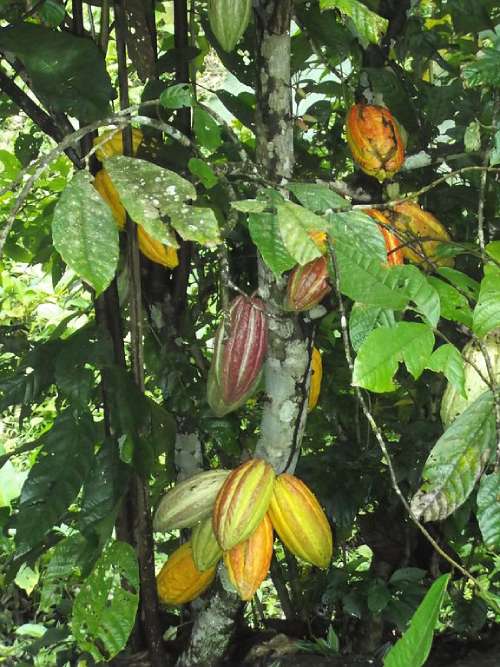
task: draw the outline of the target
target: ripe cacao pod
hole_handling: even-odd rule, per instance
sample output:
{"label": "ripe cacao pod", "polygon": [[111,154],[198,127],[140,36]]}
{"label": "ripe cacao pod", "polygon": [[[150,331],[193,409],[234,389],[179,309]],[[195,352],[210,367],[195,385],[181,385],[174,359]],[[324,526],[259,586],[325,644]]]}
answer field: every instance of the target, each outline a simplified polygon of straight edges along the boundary
{"label": "ripe cacao pod", "polygon": [[[432,264],[426,261],[426,257],[434,264],[440,266],[453,266],[454,260],[450,258],[436,256],[436,250],[442,242],[448,242],[452,239],[444,226],[439,222],[435,216],[423,210],[416,202],[406,201],[393,206],[392,223],[401,234],[408,237],[405,241],[406,245],[402,247],[404,257],[415,264],[419,264],[428,269],[432,268]],[[417,240],[428,238],[435,240]]]}
{"label": "ripe cacao pod", "polygon": [[247,601],[251,599],[267,575],[269,570],[273,551],[273,530],[271,522],[267,514],[266,514],[252,535],[245,541],[224,553],[224,562],[230,579],[242,600]]}
{"label": "ripe cacao pod", "polygon": [[252,10],[252,0],[208,0],[208,16],[211,29],[218,42],[226,52],[231,52],[244,33],[249,24]]}
{"label": "ripe cacao pod", "polygon": [[383,225],[391,226],[391,223],[388,217],[381,211],[377,209],[369,209],[364,211],[367,214],[381,224],[379,224],[379,228],[384,238],[387,254],[387,263],[389,266],[400,265],[404,263],[403,247],[400,247],[402,242]]}
{"label": "ripe cacao pod", "polygon": [[193,558],[191,545],[188,541],[172,553],[156,577],[158,596],[163,603],[173,605],[179,605],[192,601],[207,589],[215,577],[216,565],[204,572],[200,572],[196,567]]}
{"label": "ripe cacao pod", "polygon": [[315,347],[313,347],[311,359],[311,376],[308,400],[308,412],[311,412],[316,406],[319,398],[322,379],[322,359],[319,350]]}
{"label": "ripe cacao pod", "polygon": [[166,532],[175,529],[191,527],[211,514],[217,494],[230,473],[230,470],[210,470],[199,473],[178,483],[165,494],[160,502],[154,517],[153,526],[155,531]]}
{"label": "ripe cacao pod", "polygon": [[[465,377],[465,387],[466,397],[462,396],[452,384],[448,383],[442,398],[441,409],[441,419],[445,429],[472,403],[484,392],[489,388],[475,369],[469,362],[474,363],[485,378],[489,378],[485,359],[477,342],[472,340],[465,345],[462,351],[462,356],[466,362],[464,367]],[[500,380],[500,330],[495,330],[483,338],[483,344],[489,356],[497,384]]]}
{"label": "ripe cacao pod", "polygon": [[268,512],[275,530],[283,543],[290,551],[303,560],[322,568],[327,568],[332,558],[332,535],[330,526],[327,518],[314,494],[300,479],[284,472],[276,478],[273,493]]}
{"label": "ripe cacao pod", "polygon": [[222,556],[222,551],[218,543],[213,530],[212,521],[212,516],[208,517],[196,525],[193,529],[191,539],[192,549],[194,562],[197,569],[202,572],[216,565]]}
{"label": "ripe cacao pod", "polygon": [[216,499],[213,511],[213,528],[218,542],[223,551],[229,550],[249,538],[262,520],[267,511],[273,491],[275,473],[271,465],[261,459],[254,458],[247,461],[231,472],[220,489]]}
{"label": "ripe cacao pod", "polygon": [[375,177],[381,182],[391,177],[398,172],[404,161],[404,144],[397,123],[389,110],[380,106],[360,104],[353,105],[348,113],[346,123],[346,135],[348,144],[355,161],[365,173]]}
{"label": "ripe cacao pod", "polygon": [[173,269],[178,266],[179,263],[176,249],[161,242],[151,237],[144,229],[141,225],[137,225],[137,233],[139,249],[148,259],[167,268]]}
{"label": "ripe cacao pod", "polygon": [[[123,154],[123,139],[121,130],[117,132],[105,131],[93,140],[94,146],[101,143],[105,139],[111,135],[111,138],[100,146],[96,151],[96,156],[98,160],[102,162],[106,159],[114,156]],[[132,130],[132,148],[133,155],[135,155],[143,138],[142,131],[134,127]]]}
{"label": "ripe cacao pod", "polygon": [[110,207],[117,225],[120,230],[124,230],[126,219],[126,213],[125,209],[121,203],[118,193],[111,180],[108,173],[103,168],[94,176],[94,186],[101,196]]}
{"label": "ripe cacao pod", "polygon": [[262,368],[267,349],[268,337],[268,324],[264,302],[255,297],[238,296],[231,304],[227,326],[224,320],[219,327],[214,340],[214,351],[208,379],[207,392],[207,400],[214,413],[220,417],[238,408],[255,392],[260,381]]}
{"label": "ripe cacao pod", "polygon": [[286,303],[285,305],[287,310],[298,312],[308,310],[317,305],[331,290],[331,286],[329,283],[328,265],[326,257],[323,256],[304,265],[295,267],[291,273],[288,280]]}

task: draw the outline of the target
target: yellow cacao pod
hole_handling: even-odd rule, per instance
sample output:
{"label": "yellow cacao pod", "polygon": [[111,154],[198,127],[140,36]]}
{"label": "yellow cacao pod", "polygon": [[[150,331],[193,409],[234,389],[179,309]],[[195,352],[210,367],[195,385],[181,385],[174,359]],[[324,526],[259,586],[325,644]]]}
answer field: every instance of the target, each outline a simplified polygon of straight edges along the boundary
{"label": "yellow cacao pod", "polygon": [[311,361],[311,376],[308,401],[308,411],[311,412],[316,406],[319,398],[322,379],[322,359],[319,350],[315,347],[313,347]]}
{"label": "yellow cacao pod", "polygon": [[314,494],[300,479],[284,472],[276,478],[272,497],[268,512],[275,530],[283,543],[290,551],[303,560],[321,568],[327,568],[332,558],[332,532],[327,518]]}
{"label": "yellow cacao pod", "polygon": [[108,173],[103,168],[94,176],[94,186],[101,196],[110,207],[117,225],[120,230],[124,230],[126,219],[126,213],[125,209],[121,203],[118,193],[111,180]]}
{"label": "yellow cacao pod", "polygon": [[154,262],[164,266],[167,268],[173,269],[179,265],[177,252],[175,248],[168,246],[153,238],[147,233],[141,225],[137,225],[137,229],[138,243],[140,251],[149,259]]}
{"label": "yellow cacao pod", "polygon": [[213,510],[213,527],[217,540],[223,551],[229,550],[250,537],[262,520],[267,511],[272,494],[275,477],[275,473],[271,465],[261,459],[254,458],[247,461],[231,472],[218,493]]}
{"label": "yellow cacao pod", "polygon": [[[105,131],[93,140],[94,146],[101,144],[96,151],[96,156],[98,160],[102,162],[107,158],[123,154],[123,139],[121,129],[117,132]],[[142,132],[136,128],[132,128],[132,141],[133,155],[135,155],[143,138]],[[110,136],[112,137],[103,143],[102,142]]]}
{"label": "yellow cacao pod", "polygon": [[216,567],[214,566],[202,573],[196,568],[193,558],[191,545],[188,541],[172,553],[157,576],[157,589],[159,598],[164,604],[177,605],[184,604],[195,599],[209,587],[215,577]]}
{"label": "yellow cacao pod", "polygon": [[222,556],[222,551],[215,536],[213,529],[211,516],[208,517],[196,525],[193,529],[191,539],[193,558],[197,569],[202,572],[207,570],[216,565]]}
{"label": "yellow cacao pod", "polygon": [[231,580],[242,600],[247,601],[251,599],[268,573],[270,566],[273,550],[273,528],[267,513],[249,539],[224,553],[224,562]]}

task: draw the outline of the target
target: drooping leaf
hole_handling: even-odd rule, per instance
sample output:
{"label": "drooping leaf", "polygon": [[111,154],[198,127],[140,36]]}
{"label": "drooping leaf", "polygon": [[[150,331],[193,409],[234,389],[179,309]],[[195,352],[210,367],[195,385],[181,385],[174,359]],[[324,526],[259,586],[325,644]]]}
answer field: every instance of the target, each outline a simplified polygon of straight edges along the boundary
{"label": "drooping leaf", "polygon": [[349,319],[349,334],[352,346],[357,352],[368,335],[376,326],[394,326],[395,320],[393,311],[373,306],[369,306],[359,303],[355,303],[352,308]]}
{"label": "drooping leaf", "polygon": [[478,398],[453,422],[439,439],[432,450],[425,464],[422,474],[423,484],[412,500],[411,506],[415,515],[426,521],[443,520],[452,513],[466,501],[490,456],[495,432],[493,401],[492,393],[488,390]]}
{"label": "drooping leaf", "polygon": [[482,536],[486,547],[495,551],[500,552],[500,472],[494,472],[488,475],[484,475],[481,479],[477,496],[477,517]]}
{"label": "drooping leaf", "polygon": [[324,230],[325,226],[325,220],[303,207],[291,202],[286,201],[277,205],[277,217],[280,234],[284,244],[287,250],[297,263],[303,265],[321,256],[321,252],[309,236],[307,232]]}
{"label": "drooping leaf", "polygon": [[485,265],[485,274],[481,283],[479,299],[473,314],[473,331],[480,337],[482,337],[500,326],[500,268],[492,264]]}
{"label": "drooping leaf", "polygon": [[221,242],[218,223],[214,212],[211,208],[196,206],[189,206],[185,204],[170,210],[169,214],[172,226],[185,241],[195,241],[206,246],[214,246]]}
{"label": "drooping leaf", "polygon": [[325,185],[313,183],[292,183],[288,184],[288,188],[300,202],[306,208],[315,213],[324,213],[329,210],[343,210],[351,208],[350,202],[340,195],[333,191]]}
{"label": "drooping leaf", "polygon": [[379,43],[380,39],[386,31],[388,26],[388,20],[380,16],[366,7],[367,6],[357,0],[320,0],[320,10],[337,9],[350,18],[362,42],[366,43],[370,42],[375,44]]}
{"label": "drooping leaf", "polygon": [[294,258],[290,255],[282,239],[279,228],[278,222],[276,216],[270,213],[251,213],[248,218],[249,230],[252,241],[256,245],[260,252],[265,263],[275,275],[280,275],[285,271],[292,269],[296,262]]}
{"label": "drooping leaf", "polygon": [[429,361],[427,368],[436,372],[442,372],[448,380],[464,398],[466,397],[465,390],[465,366],[464,361],[460,352],[453,344],[445,344],[436,349],[433,353]]}

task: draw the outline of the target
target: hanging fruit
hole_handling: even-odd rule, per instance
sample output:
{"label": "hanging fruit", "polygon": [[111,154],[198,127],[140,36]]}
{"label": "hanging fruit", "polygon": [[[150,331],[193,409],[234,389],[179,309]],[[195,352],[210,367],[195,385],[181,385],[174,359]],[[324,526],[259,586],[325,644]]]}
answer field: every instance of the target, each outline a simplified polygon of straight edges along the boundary
{"label": "hanging fruit", "polygon": [[288,280],[286,301],[285,306],[287,310],[299,312],[308,310],[319,304],[322,300],[331,290],[331,286],[329,282],[328,263],[326,257],[323,256],[304,265],[295,267],[291,273]]}
{"label": "hanging fruit", "polygon": [[311,412],[316,406],[319,398],[322,379],[322,359],[319,350],[315,347],[313,347],[311,359],[311,376],[308,400],[308,412]]}
{"label": "hanging fruit", "polygon": [[118,192],[114,186],[108,173],[103,168],[95,175],[93,184],[95,188],[111,209],[116,223],[120,230],[124,230],[126,219],[126,212],[119,198]]}
{"label": "hanging fruit", "polygon": [[208,0],[208,15],[210,27],[214,35],[219,43],[226,52],[231,52],[234,48],[244,33],[249,24],[252,10],[252,0]]}
{"label": "hanging fruit", "polygon": [[[122,130],[117,131],[105,131],[93,140],[94,146],[101,144],[95,153],[98,160],[102,162],[107,158],[119,155],[123,155],[123,141]],[[135,155],[142,141],[143,137],[142,131],[136,128],[132,128],[132,153]],[[103,140],[108,139],[107,142]]]}
{"label": "hanging fruit", "polygon": [[179,605],[192,601],[205,591],[213,581],[216,571],[215,566],[201,573],[196,567],[193,558],[191,545],[188,541],[171,554],[156,578],[157,584],[158,597],[164,604]]}
{"label": "hanging fruit", "polygon": [[383,235],[386,247],[387,257],[387,263],[389,266],[400,265],[404,263],[404,255],[401,241],[384,226],[385,225],[390,227],[391,223],[388,217],[381,211],[377,209],[368,209],[363,211],[379,223],[379,229]]}
{"label": "hanging fruit", "polygon": [[176,249],[170,246],[166,245],[150,236],[142,226],[138,224],[137,229],[137,235],[139,248],[143,255],[152,261],[167,268],[173,269],[177,267],[179,263],[178,257]]}
{"label": "hanging fruit", "polygon": [[212,517],[208,517],[196,525],[193,529],[191,539],[193,558],[197,569],[202,572],[216,565],[222,556],[222,551],[218,543],[213,530]]}

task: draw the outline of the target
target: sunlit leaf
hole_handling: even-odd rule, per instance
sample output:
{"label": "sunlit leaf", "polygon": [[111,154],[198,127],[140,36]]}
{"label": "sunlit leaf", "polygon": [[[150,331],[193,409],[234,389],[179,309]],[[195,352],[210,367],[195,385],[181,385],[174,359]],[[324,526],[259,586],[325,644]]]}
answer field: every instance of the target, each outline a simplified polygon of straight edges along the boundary
{"label": "sunlit leaf", "polygon": [[377,44],[387,29],[388,25],[388,20],[380,16],[366,7],[367,6],[357,0],[320,0],[320,10],[337,9],[347,16],[351,19],[359,36],[364,43],[370,42]]}
{"label": "sunlit leaf", "polygon": [[268,213],[251,213],[248,220],[249,226],[249,231],[253,242],[259,250],[265,263],[276,275],[280,275],[285,271],[290,270],[296,263],[295,259],[290,255],[283,241],[281,236],[277,219],[275,215]]}
{"label": "sunlit leaf", "polygon": [[429,361],[427,368],[436,372],[442,372],[448,380],[457,390],[462,396],[466,397],[465,390],[465,366],[464,361],[460,352],[453,344],[445,344],[436,349],[433,353]]}

